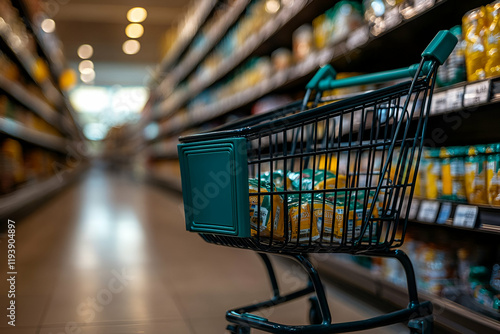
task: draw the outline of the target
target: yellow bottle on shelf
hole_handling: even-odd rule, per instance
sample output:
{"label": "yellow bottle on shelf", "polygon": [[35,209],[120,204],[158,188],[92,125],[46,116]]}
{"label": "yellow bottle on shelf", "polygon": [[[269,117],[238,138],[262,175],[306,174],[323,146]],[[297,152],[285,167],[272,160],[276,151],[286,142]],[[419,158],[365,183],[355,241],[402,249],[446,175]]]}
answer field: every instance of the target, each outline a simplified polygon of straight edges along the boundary
{"label": "yellow bottle on shelf", "polygon": [[491,149],[491,153],[487,156],[486,179],[486,184],[488,192],[488,204],[495,206],[500,206],[500,144],[490,145]]}
{"label": "yellow bottle on shelf", "polygon": [[465,163],[464,159],[465,153],[465,149],[461,147],[449,147],[447,148],[443,147],[440,152],[441,164],[442,192],[441,199],[463,202],[467,200],[465,189]]}
{"label": "yellow bottle on shelf", "polygon": [[439,157],[439,149],[430,149],[425,151],[425,158],[428,159],[428,163],[426,166],[426,173],[425,171],[426,179],[425,183],[426,185],[426,192],[425,194],[428,199],[436,199],[441,197],[442,189],[441,169],[441,165]]}
{"label": "yellow bottle on shelf", "polygon": [[487,60],[485,67],[486,77],[490,77],[495,76],[500,74],[500,0],[498,0],[486,6],[486,10],[488,22],[488,26],[486,31],[487,37],[486,35],[485,41]]}
{"label": "yellow bottle on shelf", "polygon": [[486,151],[487,147],[483,145],[478,145],[476,146],[472,146],[468,148],[468,154],[465,161],[465,188],[468,202],[472,204],[487,204],[486,173],[485,174],[486,168]]}
{"label": "yellow bottle on shelf", "polygon": [[466,60],[467,81],[474,81],[486,78],[485,68],[487,59],[484,37],[485,39],[485,32],[487,28],[486,19],[486,11],[485,7],[480,7],[467,12],[462,19],[464,38],[466,42],[465,54]]}

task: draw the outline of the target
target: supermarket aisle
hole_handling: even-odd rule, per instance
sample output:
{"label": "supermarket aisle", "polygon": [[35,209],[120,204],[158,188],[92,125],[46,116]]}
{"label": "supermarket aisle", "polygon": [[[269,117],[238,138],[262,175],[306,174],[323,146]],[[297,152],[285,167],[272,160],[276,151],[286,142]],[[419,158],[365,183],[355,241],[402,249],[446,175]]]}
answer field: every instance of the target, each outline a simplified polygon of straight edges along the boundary
{"label": "supermarket aisle", "polygon": [[[75,333],[91,334],[98,333],[224,333],[226,309],[260,300],[269,296],[268,282],[258,258],[252,252],[214,246],[204,243],[198,236],[184,231],[180,197],[138,182],[118,173],[94,168],[81,180],[31,215],[17,222],[16,239],[17,250],[16,313],[16,328],[8,327],[4,314],[0,326],[0,333],[46,334]],[[333,287],[328,287],[329,296],[337,295],[337,299],[330,298],[334,320],[350,320],[372,315],[377,311]],[[297,324],[306,323],[306,299],[280,308],[272,309],[264,315],[274,320]],[[296,268],[280,265],[279,280],[286,286],[292,289],[303,275]],[[8,288],[5,279],[1,279],[1,310],[6,310]],[[390,331],[387,327],[378,333],[405,333],[404,326],[393,326]],[[1,236],[1,254],[6,254],[6,238]],[[2,261],[2,273],[6,272],[6,261]]]}

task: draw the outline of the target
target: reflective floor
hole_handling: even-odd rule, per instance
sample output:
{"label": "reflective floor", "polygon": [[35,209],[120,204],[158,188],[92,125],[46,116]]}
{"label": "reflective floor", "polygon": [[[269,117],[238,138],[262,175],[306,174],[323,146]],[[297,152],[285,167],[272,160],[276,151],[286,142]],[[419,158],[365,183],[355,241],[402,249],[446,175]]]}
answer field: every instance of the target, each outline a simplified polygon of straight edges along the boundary
{"label": "reflective floor", "polygon": [[[0,333],[45,334],[79,333],[84,334],[111,333],[182,333],[198,334],[225,333],[226,322],[224,316],[226,310],[268,298],[270,293],[267,278],[259,259],[253,252],[206,244],[196,235],[184,231],[181,197],[158,188],[135,181],[120,173],[93,168],[84,177],[28,216],[16,222],[16,328],[7,325],[7,294],[9,290],[6,279],[0,280]],[[327,288],[334,321],[346,321],[372,316],[381,312],[329,284]],[[276,321],[291,324],[307,324],[307,299],[267,310],[264,316]],[[278,277],[285,290],[298,287],[304,277],[300,270],[278,262]],[[2,277],[7,276],[7,240],[4,234],[0,240],[0,268]],[[404,326],[395,325],[375,333],[408,333]]]}

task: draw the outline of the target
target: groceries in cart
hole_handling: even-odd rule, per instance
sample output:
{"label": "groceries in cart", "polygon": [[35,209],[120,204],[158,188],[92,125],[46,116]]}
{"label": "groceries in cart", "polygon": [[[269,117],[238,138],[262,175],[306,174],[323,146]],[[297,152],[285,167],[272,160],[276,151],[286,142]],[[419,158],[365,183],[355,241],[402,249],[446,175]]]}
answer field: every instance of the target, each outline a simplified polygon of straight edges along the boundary
{"label": "groceries in cart", "polygon": [[283,221],[284,209],[283,200],[281,196],[277,195],[271,195],[257,196],[252,194],[257,193],[268,193],[272,191],[270,187],[276,189],[274,185],[264,181],[260,182],[254,179],[249,179],[250,207],[250,223],[252,230],[252,236],[257,235],[257,231],[263,237],[270,237],[272,233],[274,237],[278,239],[283,239],[284,234],[283,229],[284,225]]}
{"label": "groceries in cart", "polygon": [[[258,236],[262,238],[272,238],[277,241],[302,242],[327,242],[340,243],[343,237],[350,241],[361,236],[361,229],[367,205],[374,205],[371,218],[378,218],[378,210],[381,206],[378,200],[374,200],[374,191],[355,190],[355,191],[346,190],[346,173],[337,175],[330,170],[324,169],[315,170],[308,168],[300,172],[287,172],[285,177],[283,170],[276,170],[272,172],[268,171],[262,173],[259,179],[249,178],[249,202],[252,236]],[[374,222],[371,228],[365,231],[364,237],[368,238],[375,235],[376,225]],[[349,175],[351,182],[360,182],[360,175]],[[280,193],[273,195],[269,192]],[[336,191],[326,191],[331,189]]]}

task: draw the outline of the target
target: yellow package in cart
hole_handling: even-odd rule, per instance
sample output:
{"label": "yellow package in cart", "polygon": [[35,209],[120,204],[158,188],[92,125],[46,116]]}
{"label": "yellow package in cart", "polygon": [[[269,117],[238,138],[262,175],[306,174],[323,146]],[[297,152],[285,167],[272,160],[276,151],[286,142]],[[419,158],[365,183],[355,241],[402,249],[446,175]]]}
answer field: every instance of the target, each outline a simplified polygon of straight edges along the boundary
{"label": "yellow package in cart", "polygon": [[[310,196],[303,196],[300,204],[297,197],[291,197],[289,204],[290,242],[297,241],[305,243],[318,241],[323,242],[329,242],[334,224],[334,215],[336,220],[343,221],[343,209],[335,210],[335,205],[327,200],[323,203],[322,197],[315,197],[312,205]],[[320,240],[322,231],[323,232],[322,239]]]}
{"label": "yellow package in cart", "polygon": [[[373,195],[375,194],[370,193],[367,204],[369,205],[365,209],[364,202],[365,191],[359,191],[357,195],[357,201],[355,194],[351,194],[351,198],[349,208],[343,202],[339,202],[336,207],[336,210],[340,215],[336,216],[334,236],[340,241],[345,233],[347,233],[347,240],[348,242],[352,241],[352,236],[354,232],[354,238],[358,238],[361,233],[363,222],[363,215],[368,213],[371,207],[370,204],[374,206],[372,214],[372,218],[379,218],[378,207],[377,209],[378,203],[373,201]],[[372,236],[376,236],[376,224],[372,224],[371,233],[369,227],[364,233],[363,238],[370,238],[370,232]],[[344,218],[343,213],[349,209],[347,221],[347,231],[344,231]],[[342,212],[342,216],[340,216],[341,210]]]}
{"label": "yellow package in cart", "polygon": [[300,242],[307,243],[310,241],[316,241],[319,237],[316,221],[311,208],[311,200],[310,196],[302,196],[300,202],[298,196],[291,195],[289,198],[288,208],[289,224],[289,240],[293,242]]}
{"label": "yellow package in cart", "polygon": [[[317,225],[318,234],[319,236],[318,241],[324,243],[332,241],[332,232],[335,236],[334,230],[337,230],[339,223],[341,226],[343,221],[344,211],[343,206],[335,206],[331,201],[325,201],[325,205],[323,205],[321,198],[318,203],[314,203],[314,214]],[[333,239],[334,243],[339,241],[334,238]]]}
{"label": "yellow package in cart", "polygon": [[[261,181],[259,189],[259,181],[255,179],[249,179],[249,197],[250,215],[251,235],[256,238],[257,234],[257,228],[259,231],[259,237],[270,237],[272,233],[273,238],[280,240],[284,239],[284,208],[282,196],[277,195],[252,195],[252,193],[269,193],[271,189],[271,184]],[[277,189],[273,186],[275,190]]]}

